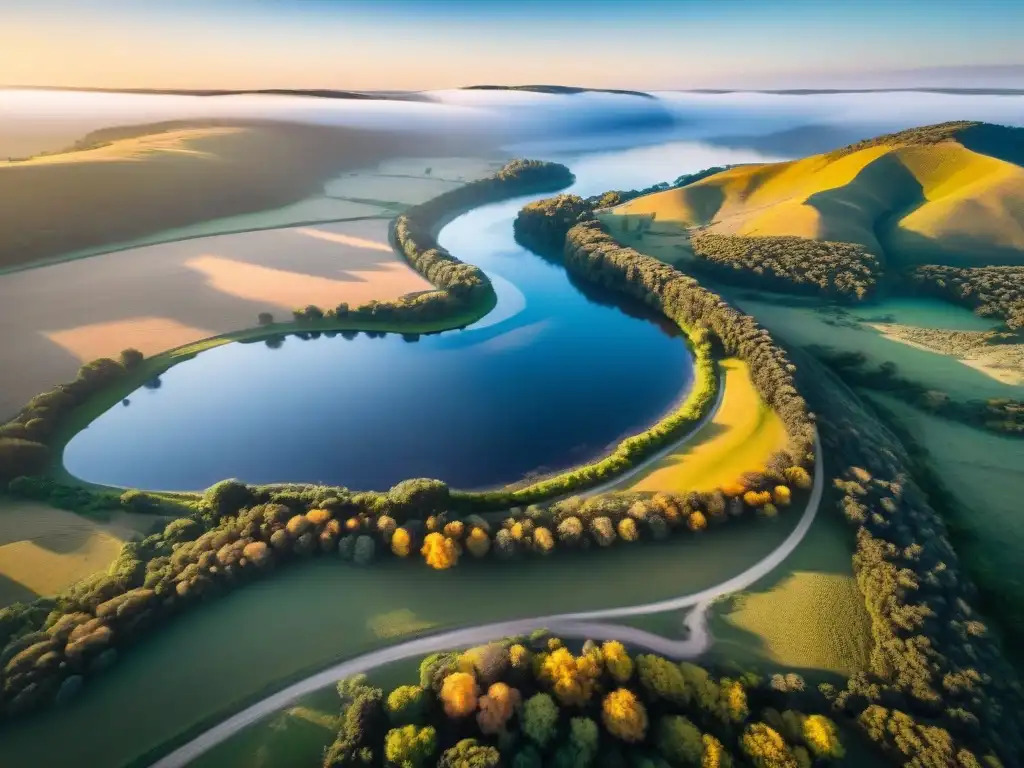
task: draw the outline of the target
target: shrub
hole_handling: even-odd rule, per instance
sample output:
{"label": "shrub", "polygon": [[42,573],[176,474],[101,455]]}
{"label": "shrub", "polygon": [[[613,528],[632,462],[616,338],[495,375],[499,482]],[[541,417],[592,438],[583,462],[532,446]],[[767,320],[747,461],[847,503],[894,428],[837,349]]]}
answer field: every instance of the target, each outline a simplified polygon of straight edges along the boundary
{"label": "shrub", "polygon": [[646,709],[633,692],[627,689],[619,688],[608,694],[602,702],[602,720],[609,733],[623,741],[630,743],[640,742],[645,738],[648,725]]}
{"label": "shrub", "polygon": [[257,318],[259,326],[263,326],[273,324],[274,320],[272,313],[266,312],[259,312]]}

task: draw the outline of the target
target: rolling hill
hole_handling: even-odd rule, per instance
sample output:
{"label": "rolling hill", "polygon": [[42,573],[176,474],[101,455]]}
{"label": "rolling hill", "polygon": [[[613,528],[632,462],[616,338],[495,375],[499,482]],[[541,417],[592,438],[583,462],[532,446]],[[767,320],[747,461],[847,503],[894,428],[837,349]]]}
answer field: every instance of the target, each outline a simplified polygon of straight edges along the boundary
{"label": "rolling hill", "polygon": [[657,223],[701,228],[713,234],[753,237],[787,236],[859,244],[893,270],[920,264],[945,264],[965,267],[1024,264],[1024,129],[958,121],[873,138],[838,150],[788,162],[738,166],[685,186],[633,200],[615,209],[613,213],[642,216],[656,214]]}
{"label": "rolling hill", "polygon": [[[345,169],[373,166],[383,158],[407,151],[408,137],[395,133],[262,121],[228,121],[205,120],[104,129],[88,135],[66,151],[0,164],[0,269],[20,266],[80,249],[127,240],[160,231],[217,218],[283,206],[323,190],[323,182]],[[445,140],[419,139],[417,148],[437,149]]]}

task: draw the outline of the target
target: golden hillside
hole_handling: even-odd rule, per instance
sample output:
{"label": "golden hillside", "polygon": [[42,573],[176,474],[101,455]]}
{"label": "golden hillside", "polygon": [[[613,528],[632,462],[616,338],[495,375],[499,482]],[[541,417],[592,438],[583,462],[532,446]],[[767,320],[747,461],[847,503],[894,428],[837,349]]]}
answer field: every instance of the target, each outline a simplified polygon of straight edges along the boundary
{"label": "golden hillside", "polygon": [[971,264],[1024,264],[1024,130],[974,123],[949,123],[885,136],[835,151],[789,162],[734,167],[690,185],[633,200],[615,209],[615,214],[656,215],[658,224],[675,223],[685,227],[704,226],[714,234],[754,236],[787,236],[856,243],[896,264],[934,263]]}

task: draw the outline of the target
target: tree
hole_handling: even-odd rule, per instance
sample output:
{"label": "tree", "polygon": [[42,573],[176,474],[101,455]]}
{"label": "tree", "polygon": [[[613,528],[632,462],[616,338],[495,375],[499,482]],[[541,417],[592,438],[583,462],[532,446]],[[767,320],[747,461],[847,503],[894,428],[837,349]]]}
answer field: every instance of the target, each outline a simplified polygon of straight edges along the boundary
{"label": "tree", "polygon": [[273,323],[274,319],[272,314],[268,312],[259,312],[258,315],[258,324],[262,326],[269,325]]}
{"label": "tree", "polygon": [[828,718],[821,715],[814,714],[807,717],[803,720],[802,736],[805,742],[816,757],[826,759],[840,759],[845,755],[845,751],[840,741],[839,734],[834,722]]}
{"label": "tree", "polygon": [[701,763],[702,768],[732,768],[732,759],[720,741],[710,734],[704,734],[702,738],[703,744],[703,755]]}
{"label": "tree", "polygon": [[449,486],[439,480],[425,479],[409,479],[401,482],[392,487],[387,494],[388,501],[391,506],[393,516],[400,521],[408,519],[425,519],[432,515],[441,514],[447,507],[450,500]]}
{"label": "tree", "polygon": [[557,648],[544,659],[538,678],[549,685],[556,697],[563,706],[584,706],[591,697],[600,673],[600,668],[595,660],[587,655],[576,657],[567,648]]}
{"label": "tree", "polygon": [[635,520],[627,517],[620,520],[617,527],[619,536],[623,541],[630,542],[639,540],[639,531]]}
{"label": "tree", "polygon": [[482,558],[489,552],[491,544],[490,538],[482,528],[473,526],[466,540],[466,549],[476,558]]}
{"label": "tree", "polygon": [[125,348],[120,355],[120,361],[126,370],[130,371],[136,369],[143,362],[144,358],[143,353],[136,349],[132,348]]}
{"label": "tree", "polygon": [[789,506],[791,502],[791,491],[786,485],[777,485],[773,490],[773,495],[774,503],[778,506]]}
{"label": "tree", "polygon": [[217,483],[206,490],[203,496],[203,501],[208,508],[212,510],[217,518],[236,514],[238,510],[252,503],[253,497],[249,487],[237,480],[229,479]]}
{"label": "tree", "polygon": [[555,542],[554,538],[550,530],[545,527],[537,527],[534,531],[533,536],[534,550],[543,555],[548,555],[554,550]]}
{"label": "tree", "polygon": [[397,528],[394,533],[391,539],[391,548],[393,553],[400,557],[407,557],[410,553],[412,544],[410,535],[407,529],[403,528]]}
{"label": "tree", "polygon": [[543,749],[554,735],[559,716],[559,708],[547,693],[538,693],[527,700],[523,709],[522,729],[526,736]]}
{"label": "tree", "polygon": [[435,569],[446,569],[455,566],[458,561],[459,554],[456,542],[440,533],[434,532],[426,536],[421,552],[427,565]]}
{"label": "tree", "polygon": [[658,751],[673,765],[690,765],[695,766],[700,765],[704,751],[704,745],[701,732],[689,719],[681,716],[665,716],[659,720],[656,730],[656,743]]}
{"label": "tree", "polygon": [[375,558],[376,544],[373,538],[367,535],[361,535],[356,538],[354,547],[353,560],[357,565],[368,565]]}
{"label": "tree", "polygon": [[602,705],[602,720],[607,730],[614,736],[624,741],[631,743],[642,741],[645,737],[648,725],[646,710],[643,705],[632,691],[624,688],[619,688],[605,696]]}
{"label": "tree", "polygon": [[699,511],[694,511],[689,516],[687,520],[687,524],[691,531],[701,531],[707,528],[707,520],[703,513]]}
{"label": "tree", "polygon": [[405,685],[395,688],[388,696],[386,702],[386,709],[390,722],[395,726],[416,725],[422,723],[426,715],[428,700],[424,687],[413,685]]}
{"label": "tree", "polygon": [[506,725],[520,704],[521,698],[518,690],[502,682],[496,682],[490,686],[486,694],[479,699],[479,711],[477,715],[477,722],[482,733],[489,735],[497,734],[505,729]]}
{"label": "tree", "polygon": [[476,680],[473,675],[463,672],[456,672],[447,676],[444,680],[441,688],[440,697],[446,714],[452,718],[459,718],[467,716],[476,710],[478,701],[478,688]]}
{"label": "tree", "polygon": [[463,739],[449,749],[445,751],[437,764],[438,768],[499,768],[501,764],[501,756],[498,750],[493,747],[480,745],[475,739]]}
{"label": "tree", "polygon": [[595,541],[599,546],[604,547],[610,546],[614,542],[616,538],[614,525],[609,517],[602,516],[592,519],[590,527]]}
{"label": "tree", "polygon": [[796,758],[779,733],[764,723],[753,723],[746,728],[741,739],[741,746],[744,752],[758,768],[800,768]]}
{"label": "tree", "polygon": [[679,667],[666,659],[652,654],[643,654],[636,657],[637,673],[643,688],[651,697],[664,700],[679,705],[687,704],[690,699],[687,683]]}
{"label": "tree", "polygon": [[414,725],[409,725],[391,730],[386,734],[385,745],[385,756],[390,763],[401,768],[419,768],[426,765],[436,751],[436,733],[433,727],[418,728]]}
{"label": "tree", "polygon": [[606,641],[601,648],[602,655],[606,669],[616,683],[623,685],[629,681],[633,674],[634,664],[624,645],[618,641]]}

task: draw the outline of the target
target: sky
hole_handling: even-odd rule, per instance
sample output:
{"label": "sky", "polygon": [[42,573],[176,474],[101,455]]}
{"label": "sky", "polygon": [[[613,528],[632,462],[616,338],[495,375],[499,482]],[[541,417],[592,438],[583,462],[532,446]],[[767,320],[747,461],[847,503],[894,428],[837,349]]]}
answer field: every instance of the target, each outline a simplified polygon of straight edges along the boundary
{"label": "sky", "polygon": [[184,89],[323,88],[363,90],[417,90],[481,84],[545,83],[633,89],[957,86],[961,87],[1024,87],[1024,51],[1019,35],[1024,26],[1024,2],[1013,0],[531,0],[0,0],[0,85]]}

